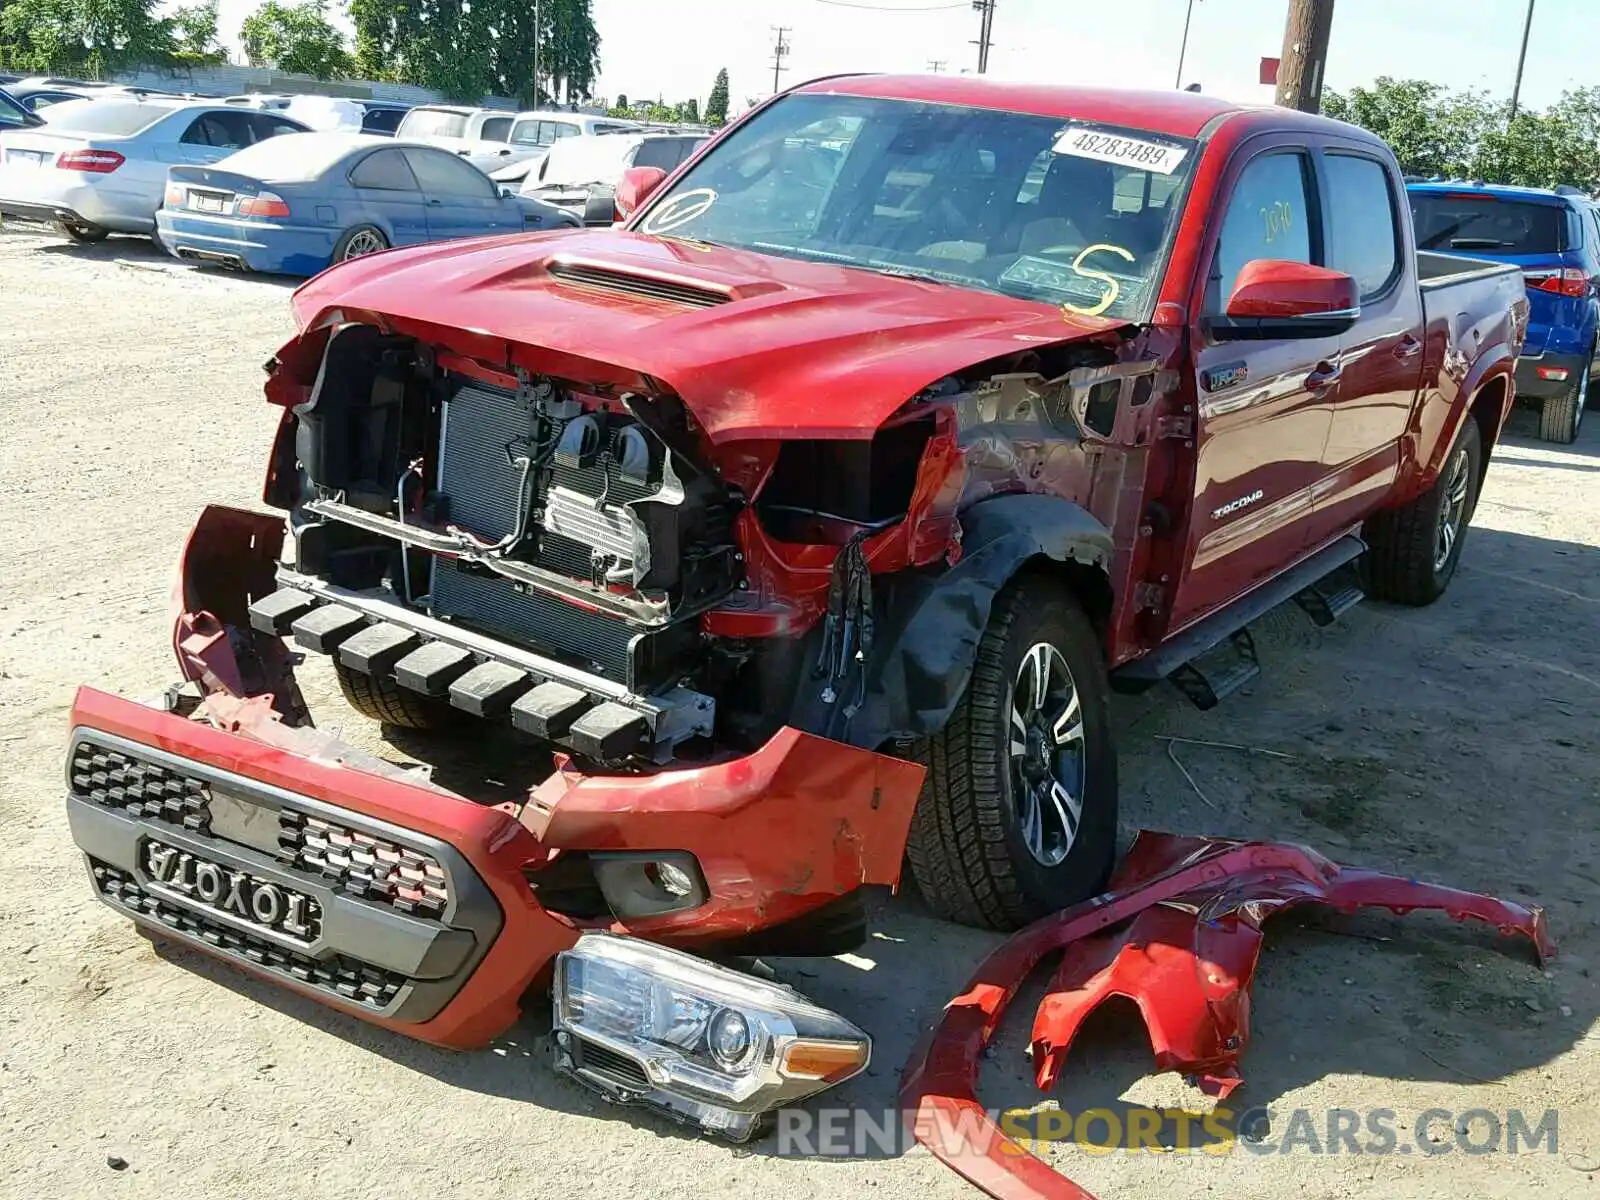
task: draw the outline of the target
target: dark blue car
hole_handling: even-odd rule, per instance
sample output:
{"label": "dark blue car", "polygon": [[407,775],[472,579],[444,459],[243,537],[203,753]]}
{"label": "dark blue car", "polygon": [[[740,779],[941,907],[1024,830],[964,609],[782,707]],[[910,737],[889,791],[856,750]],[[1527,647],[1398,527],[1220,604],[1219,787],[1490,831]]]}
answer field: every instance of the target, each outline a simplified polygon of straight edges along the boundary
{"label": "dark blue car", "polygon": [[482,172],[448,151],[377,136],[325,132],[286,135],[255,144],[210,166],[175,166],[169,169],[164,205],[157,214],[158,238],[168,252],[182,259],[269,273],[309,276],[338,261],[394,247],[449,239],[576,227],[577,218],[553,205],[505,193]]}
{"label": "dark blue car", "polygon": [[1525,348],[1516,368],[1516,393],[1542,410],[1540,436],[1547,441],[1570,444],[1577,435],[1595,369],[1597,331],[1600,327],[1600,213],[1592,199],[1571,189],[1553,190],[1450,182],[1422,182],[1408,187],[1419,249],[1446,252],[1516,264],[1523,270],[1530,302],[1530,323]]}

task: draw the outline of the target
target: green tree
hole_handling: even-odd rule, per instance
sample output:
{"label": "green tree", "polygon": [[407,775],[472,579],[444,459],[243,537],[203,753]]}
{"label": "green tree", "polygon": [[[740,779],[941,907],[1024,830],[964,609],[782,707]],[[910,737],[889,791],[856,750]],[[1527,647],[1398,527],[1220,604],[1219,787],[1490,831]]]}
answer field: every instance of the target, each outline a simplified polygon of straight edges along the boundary
{"label": "green tree", "polygon": [[727,69],[723,68],[718,71],[706,105],[705,123],[713,127],[719,127],[727,122],[729,103],[729,78]]}
{"label": "green tree", "polygon": [[221,45],[218,34],[218,0],[204,0],[204,2],[175,9],[169,19],[173,28],[177,59],[188,66],[212,66],[226,62],[226,53]]}
{"label": "green tree", "polygon": [[615,101],[607,110],[607,115],[625,118],[631,116],[632,110],[627,97],[625,93],[619,93]]}
{"label": "green tree", "polygon": [[679,123],[696,124],[700,122],[699,108],[697,99],[692,98],[675,106],[673,110],[674,115],[673,120]]}
{"label": "green tree", "polygon": [[268,66],[285,71],[310,75],[320,79],[349,76],[353,63],[341,34],[328,19],[324,0],[303,0],[299,4],[287,5],[275,0],[268,0],[241,24],[240,37],[247,60],[253,66]]}
{"label": "green tree", "polygon": [[434,88],[457,100],[474,101],[489,93],[511,96],[528,107],[589,97],[598,73],[598,34],[594,25],[591,0],[541,0],[536,28],[534,4],[521,0],[350,0],[350,12],[355,31],[355,65],[363,76],[399,80]]}
{"label": "green tree", "polygon": [[0,7],[0,55],[19,70],[46,73],[77,69],[91,73],[120,67],[171,64],[176,50],[172,22],[155,16],[155,0],[11,0]]}
{"label": "green tree", "polygon": [[1397,80],[1380,76],[1370,88],[1356,87],[1345,94],[1324,92],[1322,104],[1323,114],[1361,126],[1388,141],[1407,174],[1459,177],[1468,173],[1479,145],[1500,118],[1499,108],[1478,92],[1450,93],[1443,86],[1423,80]]}

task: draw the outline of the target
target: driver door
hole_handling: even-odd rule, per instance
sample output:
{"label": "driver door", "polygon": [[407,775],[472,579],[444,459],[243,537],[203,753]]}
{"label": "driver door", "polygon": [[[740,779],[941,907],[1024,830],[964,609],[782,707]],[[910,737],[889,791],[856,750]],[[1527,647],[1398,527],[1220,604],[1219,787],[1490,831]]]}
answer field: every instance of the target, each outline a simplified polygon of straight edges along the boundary
{"label": "driver door", "polygon": [[1254,259],[1272,259],[1324,264],[1324,242],[1313,158],[1308,147],[1276,136],[1249,141],[1237,152],[1222,189],[1224,215],[1211,249],[1204,298],[1190,331],[1196,370],[1197,417],[1195,498],[1188,529],[1187,568],[1176,592],[1170,629],[1176,631],[1225,604],[1292,564],[1310,548],[1312,517],[1339,381],[1339,336],[1322,336],[1275,340],[1227,341],[1214,334],[1212,319],[1222,315],[1240,269]]}

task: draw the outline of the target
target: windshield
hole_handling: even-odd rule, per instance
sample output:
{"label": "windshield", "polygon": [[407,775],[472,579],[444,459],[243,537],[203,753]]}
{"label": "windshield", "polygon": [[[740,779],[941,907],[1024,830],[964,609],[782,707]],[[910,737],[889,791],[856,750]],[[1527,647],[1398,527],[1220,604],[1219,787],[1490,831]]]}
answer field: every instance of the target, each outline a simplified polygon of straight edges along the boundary
{"label": "windshield", "polygon": [[1146,319],[1175,222],[1174,201],[1196,158],[1192,141],[1047,117],[902,100],[799,94],[772,105],[729,134],[647,210],[640,228],[645,232],[702,240],[779,255],[922,277],[1067,306],[1076,312]]}
{"label": "windshield", "polygon": [[1565,211],[1561,205],[1499,199],[1491,194],[1412,191],[1410,198],[1419,250],[1477,250],[1509,254],[1552,254],[1564,249]]}
{"label": "windshield", "polygon": [[52,132],[77,132],[114,136],[129,136],[139,132],[174,110],[172,106],[146,101],[117,101],[106,99],[90,100],[84,99],[51,106],[42,114]]}
{"label": "windshield", "polygon": [[435,109],[415,108],[406,114],[397,132],[399,137],[465,137],[467,125],[467,114]]}

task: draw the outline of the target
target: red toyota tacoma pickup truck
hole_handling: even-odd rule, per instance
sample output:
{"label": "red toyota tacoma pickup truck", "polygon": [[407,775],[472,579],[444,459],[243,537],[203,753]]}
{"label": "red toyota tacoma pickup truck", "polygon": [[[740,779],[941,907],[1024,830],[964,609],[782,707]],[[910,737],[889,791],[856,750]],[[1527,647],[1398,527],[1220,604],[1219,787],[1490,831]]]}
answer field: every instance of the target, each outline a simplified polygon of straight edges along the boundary
{"label": "red toyota tacoma pickup truck", "polygon": [[[84,688],[75,702],[68,771],[71,824],[102,898],[138,923],[391,1028],[446,1046],[479,1045],[514,1021],[526,990],[554,983],[556,1064],[615,1097],[642,1099],[738,1138],[767,1110],[860,1070],[869,1051],[860,1029],[783,988],[699,956],[838,952],[863,934],[863,889],[898,884],[903,860],[931,908],[959,921],[1008,928],[1097,893],[1116,854],[1117,778],[1108,692],[1172,679],[1207,706],[1256,671],[1248,622],[1290,598],[1324,623],[1361,595],[1421,606],[1446,589],[1511,397],[1527,304],[1516,268],[1415,251],[1401,174],[1385,145],[1353,127],[1285,110],[1237,108],[1211,97],[856,75],[813,82],[772,99],[724,132],[670,178],[636,169],[619,189],[620,228],[401,249],[333,267],[294,294],[299,334],[268,363],[267,400],[283,409],[263,499],[284,516],[209,508],[184,553],[174,644],[187,683],[150,707]],[[328,656],[353,707],[388,724],[518,739],[550,773],[520,804],[486,805],[347,749],[309,725],[288,646]]]}

